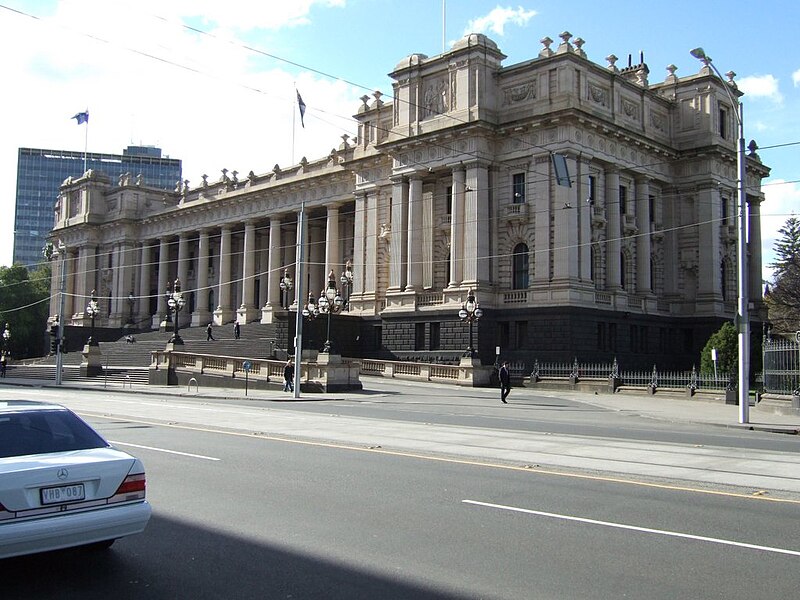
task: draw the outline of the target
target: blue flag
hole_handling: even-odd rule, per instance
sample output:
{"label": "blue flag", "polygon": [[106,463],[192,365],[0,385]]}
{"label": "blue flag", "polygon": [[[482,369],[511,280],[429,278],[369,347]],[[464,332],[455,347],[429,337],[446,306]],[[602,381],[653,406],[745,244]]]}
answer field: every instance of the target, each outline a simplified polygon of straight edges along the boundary
{"label": "blue flag", "polygon": [[89,113],[87,109],[86,111],[75,114],[72,118],[77,120],[77,124],[79,125],[85,123],[87,123],[89,119]]}
{"label": "blue flag", "polygon": [[[303,100],[299,92],[296,89],[298,105],[301,118],[301,125],[304,129],[304,116],[306,109],[306,105]],[[87,114],[87,120],[88,118],[88,112]]]}

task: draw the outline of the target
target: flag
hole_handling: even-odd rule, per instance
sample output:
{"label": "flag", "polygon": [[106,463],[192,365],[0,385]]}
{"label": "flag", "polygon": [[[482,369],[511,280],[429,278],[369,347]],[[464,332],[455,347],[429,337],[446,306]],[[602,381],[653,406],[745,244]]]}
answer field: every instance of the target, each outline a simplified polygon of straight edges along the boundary
{"label": "flag", "polygon": [[[306,105],[303,100],[299,92],[296,89],[298,105],[301,119],[301,125],[304,129],[304,116],[306,109]],[[88,112],[87,114],[87,120],[88,118]]]}
{"label": "flag", "polygon": [[89,119],[89,115],[88,108],[86,111],[80,112],[76,114],[72,117],[72,119],[76,119],[78,125],[85,123],[87,123]]}

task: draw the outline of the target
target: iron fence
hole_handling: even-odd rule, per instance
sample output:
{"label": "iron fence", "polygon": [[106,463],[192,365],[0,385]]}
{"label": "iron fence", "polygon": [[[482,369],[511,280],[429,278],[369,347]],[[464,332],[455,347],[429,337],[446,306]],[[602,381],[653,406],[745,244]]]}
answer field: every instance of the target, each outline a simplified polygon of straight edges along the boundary
{"label": "iron fence", "polygon": [[768,338],[764,341],[763,354],[763,384],[765,392],[770,393],[787,395],[794,394],[800,394],[800,343],[796,340],[781,338]]}

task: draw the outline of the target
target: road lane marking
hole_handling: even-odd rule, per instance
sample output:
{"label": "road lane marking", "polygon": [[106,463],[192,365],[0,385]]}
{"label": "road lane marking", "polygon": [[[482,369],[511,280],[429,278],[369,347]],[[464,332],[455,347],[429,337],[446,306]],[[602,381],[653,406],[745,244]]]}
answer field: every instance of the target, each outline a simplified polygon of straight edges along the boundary
{"label": "road lane marking", "polygon": [[128,443],[109,440],[109,442],[115,445],[125,446],[173,454],[213,461],[220,461],[220,458],[211,457],[203,455],[195,454],[160,448]]}
{"label": "road lane marking", "polygon": [[465,499],[462,503],[491,508],[563,520],[646,533],[693,540],[737,547],[800,557],[800,551],[774,547],[764,546],[729,540],[665,530],[656,529],[586,518],[503,505]]}
{"label": "road lane marking", "polygon": [[[252,431],[234,431],[135,417],[119,416],[130,422],[147,424],[163,427],[225,435],[269,441],[372,453],[416,459],[539,474],[553,476],[604,482],[691,493],[779,503],[800,504],[800,500],[763,495],[758,495],[707,489],[682,485],[660,483],[631,479],[610,475],[596,475],[584,473],[553,470],[546,467],[534,467],[497,463],[466,458],[456,458],[380,448],[377,442],[371,447],[340,443],[325,442],[311,439],[299,439]],[[88,411],[79,411],[82,415],[106,419],[113,418],[109,414],[95,413]]]}

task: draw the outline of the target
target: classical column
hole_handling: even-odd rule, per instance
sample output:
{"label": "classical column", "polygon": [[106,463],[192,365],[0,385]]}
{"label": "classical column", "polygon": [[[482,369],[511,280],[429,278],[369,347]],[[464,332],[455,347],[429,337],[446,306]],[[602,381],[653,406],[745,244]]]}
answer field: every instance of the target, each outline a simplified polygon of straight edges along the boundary
{"label": "classical column", "polygon": [[542,173],[548,173],[552,163],[552,159],[549,154],[535,156],[534,169],[535,178],[532,184],[534,198],[530,207],[535,213],[535,222],[534,245],[528,249],[533,252],[534,270],[534,281],[542,286],[549,282],[551,274],[551,255],[553,251],[553,245],[551,235],[551,221],[553,210],[553,204],[551,200],[549,178],[538,175]]}
{"label": "classical column", "polygon": [[[365,289],[366,263],[365,253],[366,243],[367,205],[367,192],[356,192],[355,197],[354,222],[354,242],[353,263],[352,267],[353,273],[353,281],[351,297],[351,302],[358,296],[362,295]],[[371,262],[375,262],[375,254],[373,253],[371,258]]]}
{"label": "classical column", "polygon": [[76,264],[75,252],[67,248],[63,254],[62,260],[66,260],[66,264],[64,270],[66,281],[64,303],[64,314],[59,316],[65,325],[69,323],[71,316],[76,312],[75,298],[76,282],[75,278]]}
{"label": "classical column", "polygon": [[475,162],[467,166],[466,179],[466,187],[464,197],[464,266],[462,286],[476,288],[488,285],[491,262],[489,248],[489,224],[491,220],[489,213],[489,170],[486,164]]}
{"label": "classical column", "polygon": [[[268,277],[268,286],[267,305],[275,308],[280,307],[281,295],[280,281],[283,276],[283,272],[288,265],[281,264],[281,220],[280,216],[274,216],[270,218],[269,238]],[[296,277],[297,268],[293,265],[290,271],[292,278]]]}
{"label": "classical column", "polygon": [[392,178],[393,183],[391,205],[390,279],[387,292],[399,292],[404,288],[406,275],[408,227],[408,184],[403,177],[396,176]]}
{"label": "classical column", "polygon": [[621,262],[621,237],[622,233],[621,222],[621,211],[619,190],[620,182],[619,171],[613,168],[607,168],[605,172],[605,208],[607,220],[606,243],[606,287],[610,290],[620,290],[622,285]]}
{"label": "classical column", "polygon": [[[379,221],[380,196],[378,191],[373,190],[367,193],[365,206],[366,216],[365,246],[363,272],[363,292],[375,297],[378,278],[379,266],[383,265],[383,261],[379,261],[379,250],[378,245],[380,232]],[[386,247],[382,244],[382,250]]]}
{"label": "classical column", "polygon": [[226,324],[232,319],[233,313],[231,305],[231,291],[232,237],[230,225],[225,225],[221,227],[220,244],[220,269],[218,299],[218,305],[214,313],[214,323],[219,326]]}
{"label": "classical column", "polygon": [[591,228],[593,209],[593,204],[587,201],[590,197],[589,175],[591,174],[590,159],[584,157],[576,163],[578,167],[577,180],[577,195],[575,199],[578,214],[579,242],[578,252],[579,256],[579,277],[581,281],[589,283],[592,279],[591,250]]}
{"label": "classical column", "polygon": [[254,320],[256,307],[254,294],[255,292],[255,242],[256,234],[254,221],[250,220],[245,222],[245,226],[243,244],[242,269],[241,304],[236,317],[237,321],[242,324]]}
{"label": "classical column", "polygon": [[160,322],[166,318],[167,310],[167,305],[165,295],[168,286],[169,276],[169,243],[166,238],[161,238],[159,246],[158,285],[157,290],[157,311],[154,317],[154,323],[157,328],[160,326]]}
{"label": "classical column", "polygon": [[120,324],[124,324],[128,323],[129,319],[136,319],[136,315],[131,315],[132,309],[128,300],[129,294],[136,294],[135,268],[137,249],[132,241],[123,241],[120,246],[119,257],[120,255],[120,267],[119,271],[120,275],[116,288],[113,294],[116,298],[116,313],[118,314]]}
{"label": "classical column", "polygon": [[452,201],[450,247],[450,274],[448,287],[460,287],[463,277],[464,241],[464,223],[466,176],[466,172],[462,165],[452,170]]}
{"label": "classical column", "polygon": [[422,225],[423,221],[422,190],[422,178],[417,174],[412,174],[409,179],[408,225],[407,246],[407,271],[405,291],[418,292],[422,290],[422,259],[423,237]]}
{"label": "classical column", "polygon": [[325,282],[329,271],[333,270],[336,277],[337,283],[341,269],[341,265],[339,244],[340,240],[339,231],[339,204],[331,204],[327,206],[326,232],[325,251]]}
{"label": "classical column", "polygon": [[638,177],[635,182],[636,212],[636,219],[638,234],[636,241],[636,289],[638,294],[651,294],[651,237],[650,192],[649,179],[642,177]]}
{"label": "classical column", "polygon": [[189,243],[188,234],[184,232],[178,235],[178,254],[177,261],[176,278],[180,280],[181,285],[184,292],[184,298],[187,302],[185,310],[179,312],[179,319],[181,325],[191,318],[188,314],[189,299],[186,290],[190,289],[188,278],[189,266]]}
{"label": "classical column", "polygon": [[150,309],[151,276],[152,270],[153,252],[153,248],[148,239],[142,242],[141,251],[141,259],[139,275],[140,275],[138,287],[138,307],[135,314],[139,315],[139,319],[149,318],[151,316]]}
{"label": "classical column", "polygon": [[[554,222],[553,279],[564,281],[579,278],[579,241],[578,216],[580,208],[577,195],[578,186],[570,187],[556,184],[555,189]],[[567,155],[565,159],[569,173],[577,174],[577,163],[572,156]]]}
{"label": "classical column", "polygon": [[210,251],[209,230],[205,228],[199,231],[198,236],[198,245],[196,285],[196,299],[194,311],[191,316],[191,326],[205,326],[211,321],[211,314],[209,310],[209,282],[208,278],[210,263]]}
{"label": "classical column", "polygon": [[698,301],[716,301],[722,299],[721,256],[720,222],[719,217],[721,213],[721,199],[718,186],[712,183],[697,191],[696,202],[699,225],[697,229],[698,233],[697,283]]}
{"label": "classical column", "polygon": [[760,209],[762,198],[756,197],[748,197],[749,219],[748,229],[749,233],[748,240],[748,281],[749,293],[748,297],[751,302],[757,302],[763,300],[762,271],[762,247],[761,224]]}

